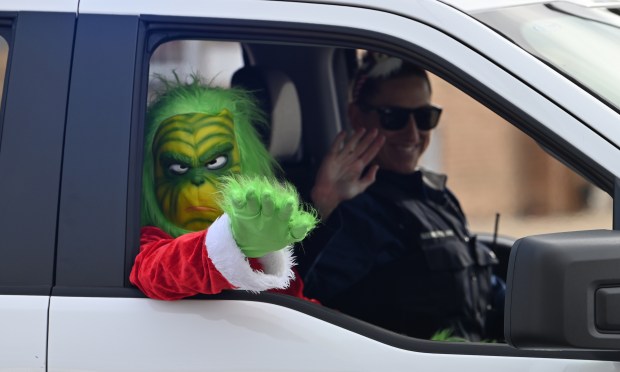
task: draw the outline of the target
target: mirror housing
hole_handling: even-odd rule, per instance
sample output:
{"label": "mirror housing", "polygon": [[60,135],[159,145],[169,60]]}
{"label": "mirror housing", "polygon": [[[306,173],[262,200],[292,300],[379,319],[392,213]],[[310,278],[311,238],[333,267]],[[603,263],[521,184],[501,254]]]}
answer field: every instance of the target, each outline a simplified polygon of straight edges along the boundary
{"label": "mirror housing", "polygon": [[504,330],[507,343],[521,349],[573,349],[620,350],[620,231],[594,230],[532,236],[517,240],[511,250],[508,267]]}

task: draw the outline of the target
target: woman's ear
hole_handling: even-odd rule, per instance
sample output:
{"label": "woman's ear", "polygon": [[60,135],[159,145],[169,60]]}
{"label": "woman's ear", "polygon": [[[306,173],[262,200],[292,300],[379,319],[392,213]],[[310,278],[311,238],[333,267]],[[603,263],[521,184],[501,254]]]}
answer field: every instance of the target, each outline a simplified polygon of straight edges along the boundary
{"label": "woman's ear", "polygon": [[363,117],[359,107],[356,103],[352,102],[348,104],[348,110],[349,122],[353,130],[355,130],[363,128],[364,126],[362,119]]}

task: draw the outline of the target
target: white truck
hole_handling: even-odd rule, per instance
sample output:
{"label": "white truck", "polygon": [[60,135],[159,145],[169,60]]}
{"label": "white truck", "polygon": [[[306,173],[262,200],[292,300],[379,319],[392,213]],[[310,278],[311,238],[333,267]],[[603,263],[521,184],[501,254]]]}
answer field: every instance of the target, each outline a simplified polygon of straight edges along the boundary
{"label": "white truck", "polygon": [[[0,0],[0,57],[4,63],[0,125],[0,371],[489,371],[616,371],[620,364],[620,227],[620,1],[570,0],[553,2],[538,0],[324,0],[318,1],[200,0]],[[172,302],[149,300],[127,281],[138,246],[143,124],[149,94],[150,58],[161,44],[189,40],[235,43],[243,50],[242,64],[286,71],[296,89],[274,98],[273,106],[297,108],[273,127],[271,149],[301,188],[307,185],[308,164],[321,158],[334,134],[345,126],[346,76],[345,50],[372,49],[412,60],[457,87],[520,129],[553,156],[614,198],[613,229],[519,237],[505,266],[507,270],[506,344],[432,342],[396,334],[316,304],[283,295],[236,291]],[[178,55],[172,47],[165,59],[173,64]]]}

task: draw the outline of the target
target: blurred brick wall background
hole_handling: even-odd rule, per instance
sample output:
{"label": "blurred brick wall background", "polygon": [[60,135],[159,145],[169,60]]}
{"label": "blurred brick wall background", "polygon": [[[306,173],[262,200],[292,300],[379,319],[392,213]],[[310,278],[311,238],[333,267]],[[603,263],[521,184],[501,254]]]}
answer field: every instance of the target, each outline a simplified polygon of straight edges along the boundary
{"label": "blurred brick wall background", "polygon": [[492,230],[495,213],[502,214],[500,229],[505,233],[521,234],[540,231],[549,232],[570,229],[611,228],[611,199],[547,153],[531,139],[490,110],[441,79],[431,76],[433,87],[433,102],[444,108],[440,124],[433,135],[432,147],[426,155],[434,159],[423,159],[429,166],[447,174],[449,178],[448,185],[459,198],[465,211],[473,225],[487,231]]}

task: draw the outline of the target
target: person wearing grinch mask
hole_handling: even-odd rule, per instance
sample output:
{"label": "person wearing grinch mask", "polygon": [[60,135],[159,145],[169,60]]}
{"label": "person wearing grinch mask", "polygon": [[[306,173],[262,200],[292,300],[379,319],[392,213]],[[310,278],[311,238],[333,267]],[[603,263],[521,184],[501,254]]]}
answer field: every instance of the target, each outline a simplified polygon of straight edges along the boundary
{"label": "person wearing grinch mask", "polygon": [[228,89],[205,86],[194,76],[192,83],[164,82],[165,88],[156,98],[147,113],[142,188],[142,201],[140,249],[130,275],[130,281],[149,297],[164,300],[174,300],[198,294],[213,294],[230,289],[255,291],[277,290],[303,298],[303,284],[294,278],[293,261],[291,245],[302,240],[316,224],[316,213],[304,209],[293,186],[278,183],[274,175],[275,162],[260,141],[253,126],[264,119],[251,94],[241,89]]}

